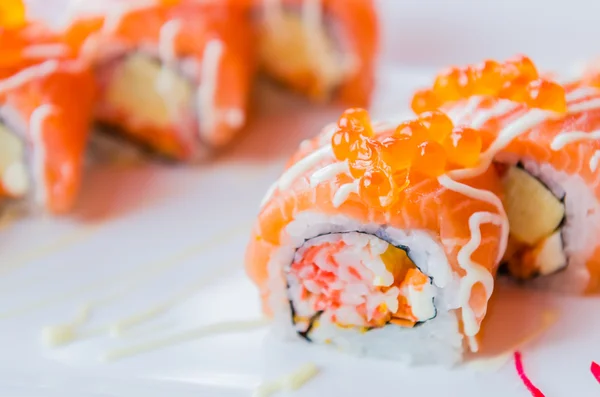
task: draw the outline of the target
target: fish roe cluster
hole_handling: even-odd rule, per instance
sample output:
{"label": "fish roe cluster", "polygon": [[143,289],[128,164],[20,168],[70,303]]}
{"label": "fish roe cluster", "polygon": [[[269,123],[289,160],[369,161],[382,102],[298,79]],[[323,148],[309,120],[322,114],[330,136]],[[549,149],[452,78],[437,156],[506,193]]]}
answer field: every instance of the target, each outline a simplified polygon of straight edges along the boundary
{"label": "fish roe cluster", "polygon": [[436,109],[442,106],[446,103],[474,96],[489,96],[501,99],[506,99],[525,104],[530,107],[562,113],[566,111],[566,100],[564,87],[559,84],[540,77],[535,65],[528,57],[519,56],[501,63],[491,60],[472,66],[451,68],[439,74],[436,78],[432,88],[417,91],[413,97],[411,107],[418,114]]}
{"label": "fish roe cluster", "polygon": [[341,161],[347,161],[351,175],[359,180],[359,193],[362,199],[373,207],[385,208],[394,203],[400,193],[408,186],[411,176],[437,177],[456,167],[469,167],[477,164],[482,150],[481,134],[476,130],[464,127],[456,127],[447,115],[440,111],[430,111],[422,113],[417,119],[401,123],[392,134],[375,136],[367,111],[363,109],[349,109],[341,116],[336,130],[332,137],[332,147],[335,157]]}

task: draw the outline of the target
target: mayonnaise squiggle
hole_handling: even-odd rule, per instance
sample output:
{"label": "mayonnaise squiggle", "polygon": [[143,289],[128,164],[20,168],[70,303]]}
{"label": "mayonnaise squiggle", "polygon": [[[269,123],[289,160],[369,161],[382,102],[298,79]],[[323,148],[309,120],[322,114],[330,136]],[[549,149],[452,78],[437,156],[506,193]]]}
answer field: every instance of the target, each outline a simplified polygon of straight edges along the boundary
{"label": "mayonnaise squiggle", "polygon": [[332,202],[333,206],[336,208],[340,207],[349,197],[353,193],[359,194],[359,180],[357,179],[352,182],[353,183],[348,183],[343,185],[339,187],[334,196]]}
{"label": "mayonnaise squiggle", "polygon": [[45,171],[46,147],[44,140],[43,127],[46,120],[56,109],[52,105],[44,104],[35,109],[32,113],[29,121],[30,137],[33,142],[32,159],[32,173],[35,186],[34,193],[35,202],[42,205],[46,203],[47,199],[47,187]]}
{"label": "mayonnaise squiggle", "polygon": [[568,113],[573,114],[573,113],[577,113],[589,110],[594,110],[600,108],[600,98],[595,98],[588,101],[586,101],[574,104],[570,106],[569,105]]}
{"label": "mayonnaise squiggle", "polygon": [[600,139],[600,130],[589,132],[567,132],[559,134],[554,138],[551,144],[551,149],[556,151],[561,149],[568,144],[583,140],[596,140]]}
{"label": "mayonnaise squiggle", "polygon": [[[494,281],[492,274],[485,268],[479,264],[472,261],[471,256],[481,244],[481,232],[480,228],[482,224],[489,223],[497,225],[502,225],[505,218],[499,216],[488,212],[477,212],[469,217],[469,224],[471,239],[467,244],[460,249],[457,257],[459,264],[467,273],[461,281],[459,293],[460,299],[462,303],[462,316],[465,335],[468,337],[473,337],[479,332],[480,326],[473,308],[468,304],[471,296],[473,287],[479,282],[483,285],[488,301],[493,291]],[[475,338],[470,338],[470,345],[471,351],[476,352],[478,348]]]}
{"label": "mayonnaise squiggle", "polygon": [[214,135],[218,120],[217,114],[216,97],[219,85],[218,80],[219,67],[223,56],[224,50],[222,42],[216,39],[212,39],[205,46],[202,62],[201,82],[197,92],[197,101],[198,103],[197,112],[200,124],[200,134],[206,138],[210,142],[216,139]]}
{"label": "mayonnaise squiggle", "polygon": [[177,102],[168,97],[174,76],[169,69],[174,69],[177,56],[175,49],[175,41],[181,30],[182,24],[180,20],[170,20],[161,26],[159,34],[158,51],[162,64],[160,72],[156,82],[156,90],[161,94],[169,112],[172,117],[176,116],[177,108]]}
{"label": "mayonnaise squiggle", "polygon": [[[492,223],[502,227],[501,239],[496,262],[500,261],[505,251],[507,245],[509,230],[508,220],[501,201],[496,195],[488,191],[477,189],[453,180],[446,175],[442,175],[438,179],[439,183],[448,189],[476,199],[490,203],[498,209],[499,214],[487,212],[477,212],[469,217],[469,225],[471,238],[459,251],[457,259],[460,267],[467,271],[461,281],[459,294],[462,311],[465,334],[470,337],[476,335],[479,330],[479,324],[473,309],[469,304],[472,288],[479,281],[485,288],[487,299],[491,296],[494,284],[493,276],[484,266],[472,261],[471,256],[481,243],[481,236],[480,225],[484,223]],[[475,341],[471,340],[471,350],[476,352],[477,348]]]}
{"label": "mayonnaise squiggle", "polygon": [[315,187],[321,183],[333,180],[337,175],[343,174],[347,174],[350,172],[348,162],[344,161],[345,162],[339,162],[333,163],[321,169],[314,172],[310,178],[310,183],[311,187]]}
{"label": "mayonnaise squiggle", "polygon": [[600,161],[600,150],[597,150],[594,154],[590,160],[589,165],[591,171],[594,172],[597,170],[598,165]]}
{"label": "mayonnaise squiggle", "polygon": [[281,190],[289,189],[296,179],[304,174],[310,169],[314,167],[328,157],[333,157],[332,145],[326,145],[300,160],[285,171],[278,181],[278,188]]}
{"label": "mayonnaise squiggle", "polygon": [[53,58],[62,56],[68,54],[69,51],[69,47],[63,44],[39,44],[35,45],[31,45],[24,48],[21,53],[24,57],[31,58]]}
{"label": "mayonnaise squiggle", "polygon": [[599,94],[599,90],[591,87],[582,87],[570,92],[566,94],[566,98],[567,102],[574,102],[584,98],[592,96],[597,95]]}
{"label": "mayonnaise squiggle", "polygon": [[0,81],[0,93],[18,88],[23,85],[36,78],[47,76],[57,70],[59,65],[58,61],[54,60],[50,60],[40,64],[30,67],[19,72],[6,79]]}

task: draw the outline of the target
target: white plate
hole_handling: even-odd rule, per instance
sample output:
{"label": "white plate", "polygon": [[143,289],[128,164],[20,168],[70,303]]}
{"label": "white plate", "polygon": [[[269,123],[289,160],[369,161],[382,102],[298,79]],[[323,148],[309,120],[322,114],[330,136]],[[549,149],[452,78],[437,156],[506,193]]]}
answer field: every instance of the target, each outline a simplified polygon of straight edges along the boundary
{"label": "white plate", "polygon": [[[104,352],[226,319],[255,318],[260,313],[255,289],[245,277],[242,263],[247,236],[261,197],[300,140],[317,132],[321,126],[339,116],[340,109],[314,109],[301,101],[268,89],[259,92],[254,119],[236,146],[214,163],[192,168],[160,165],[126,168],[98,165],[89,171],[80,208],[70,217],[21,220],[0,231],[0,393],[12,396],[248,396],[262,380],[273,379],[309,361],[317,364],[322,372],[294,396],[354,395],[395,395],[528,396],[510,361],[497,371],[466,367],[450,370],[434,367],[408,368],[394,362],[360,359],[300,342],[283,344],[266,329],[206,338],[110,363],[98,359]],[[386,63],[381,68],[379,90],[372,110],[378,118],[405,111],[410,90],[431,80],[433,65],[529,51],[542,58],[546,65],[567,66],[562,55],[578,58],[588,55],[573,30],[576,22],[557,31],[552,24],[566,20],[563,16],[578,16],[581,35],[600,32],[598,23],[594,27],[582,1],[570,1],[568,11],[562,2],[520,1],[497,2],[454,1],[452,8],[444,1],[397,1],[380,2],[384,10]],[[539,327],[544,310],[559,312],[559,321],[523,349],[526,370],[537,386],[549,396],[600,396],[600,386],[588,370],[593,359],[599,361],[600,300],[556,296],[499,286],[486,332],[490,353],[506,351]],[[84,333],[149,308],[192,287],[197,291],[155,319],[135,328],[123,338],[112,338],[106,332],[59,348],[45,348],[40,341],[43,326],[71,321],[82,304],[92,304],[91,318],[79,329]],[[560,51],[548,42],[561,44]],[[539,35],[531,33],[534,24]]]}

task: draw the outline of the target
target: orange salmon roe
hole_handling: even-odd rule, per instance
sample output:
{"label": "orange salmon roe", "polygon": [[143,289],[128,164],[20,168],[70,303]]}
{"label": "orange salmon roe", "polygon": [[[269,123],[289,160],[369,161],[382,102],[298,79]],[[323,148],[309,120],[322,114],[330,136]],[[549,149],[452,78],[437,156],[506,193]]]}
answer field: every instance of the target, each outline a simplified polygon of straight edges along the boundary
{"label": "orange salmon roe", "polygon": [[412,98],[411,107],[416,114],[419,114],[428,111],[437,109],[442,103],[438,102],[438,98],[432,90],[428,89],[424,89],[416,91]]}
{"label": "orange salmon roe", "polygon": [[439,111],[434,111],[421,114],[419,118],[421,124],[422,124],[428,129],[429,137],[438,142],[443,142],[447,136],[449,136],[452,132],[454,127],[453,123],[449,117],[445,114]]}
{"label": "orange salmon roe", "polygon": [[422,143],[418,147],[418,151],[414,162],[413,163],[413,168],[420,173],[432,177],[437,177],[443,174],[446,168],[446,153],[444,147],[439,143],[435,141],[427,141]]}
{"label": "orange salmon roe", "polygon": [[528,88],[529,97],[528,100],[528,105],[532,107],[558,112],[566,112],[567,106],[565,91],[564,87],[556,83],[543,80],[536,80],[529,83]]}
{"label": "orange salmon roe", "polygon": [[393,185],[390,177],[383,169],[373,169],[368,171],[361,177],[359,187],[359,193],[362,199],[366,201],[371,207],[380,208],[390,205],[393,199]]}
{"label": "orange salmon roe", "polygon": [[469,128],[454,126],[450,118],[441,111],[432,111],[421,114],[417,119],[401,123],[391,135],[385,134],[378,136],[374,134],[367,111],[360,109],[350,109],[342,115],[331,141],[334,155],[339,161],[347,161],[351,175],[359,181],[359,196],[368,204],[377,208],[387,207],[398,201],[402,191],[409,185],[412,174],[418,178],[429,177],[435,178],[459,166],[473,166],[477,164],[482,149],[489,139],[484,137],[484,132]]}
{"label": "orange salmon roe", "polygon": [[538,71],[532,60],[525,56],[518,56],[501,63],[492,60],[488,60],[472,67],[456,67],[443,71],[436,77],[432,88],[417,91],[412,98],[411,107],[416,114],[420,114],[439,108],[445,103],[467,98],[474,95],[481,95],[510,100],[525,104],[530,107],[553,111],[561,113],[566,111],[566,101],[564,87],[548,80],[540,78]]}
{"label": "orange salmon roe", "polygon": [[460,127],[456,129],[444,140],[443,144],[449,162],[462,166],[470,167],[476,165],[479,159],[479,156],[482,150],[482,140],[480,132],[471,128],[464,127]]}

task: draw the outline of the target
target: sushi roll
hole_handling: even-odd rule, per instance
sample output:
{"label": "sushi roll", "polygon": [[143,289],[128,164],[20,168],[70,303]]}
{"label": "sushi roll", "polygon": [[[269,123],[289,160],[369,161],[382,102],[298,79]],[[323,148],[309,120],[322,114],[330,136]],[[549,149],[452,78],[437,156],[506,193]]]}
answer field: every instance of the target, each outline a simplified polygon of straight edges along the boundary
{"label": "sushi roll", "polygon": [[508,237],[508,224],[500,197],[501,183],[492,169],[477,177],[458,182],[447,176],[450,169],[461,168],[462,158],[472,158],[478,154],[481,144],[478,132],[468,129],[454,128],[447,116],[439,112],[430,113],[417,120],[400,124],[397,128],[371,124],[366,110],[350,109],[334,124],[312,141],[303,143],[285,171],[265,196],[246,254],[246,271],[259,288],[265,312],[273,317],[279,327],[310,342],[326,344],[357,354],[423,363],[455,364],[461,360],[466,349],[478,351],[478,335],[494,285],[494,277]]}
{"label": "sushi roll", "polygon": [[377,51],[378,29],[375,11],[371,0],[250,0],[254,7],[254,18],[257,30],[258,57],[262,71],[272,79],[316,101],[338,99],[351,106],[364,106],[368,104],[373,86],[374,60]]}
{"label": "sushi roll", "polygon": [[212,5],[192,0],[172,1],[156,1],[138,2],[111,2],[90,12],[83,9],[74,13],[65,31],[66,40],[93,64],[99,89],[96,117],[100,123],[112,127],[129,139],[165,157],[183,161],[193,161],[228,143],[245,124],[250,86],[254,68],[252,43],[253,29],[241,8]]}
{"label": "sushi roll", "polygon": [[64,213],[73,207],[80,187],[84,153],[95,95],[95,84],[90,68],[86,63],[73,59],[68,47],[55,36],[52,38],[43,26],[23,20],[21,24],[0,30],[0,196],[6,199],[20,200],[29,199],[38,206],[52,213]]}
{"label": "sushi roll", "polygon": [[413,99],[413,109],[418,113],[439,107],[448,113],[455,123],[485,131],[486,149],[471,169],[459,173],[463,176],[471,176],[482,172],[488,167],[497,168],[504,188],[506,210],[510,223],[510,241],[504,260],[510,275],[531,285],[567,292],[600,292],[600,198],[598,164],[600,157],[600,92],[585,81],[565,86],[539,77],[538,69],[528,57],[520,56],[502,63],[490,60],[478,65],[452,68],[438,75],[432,88],[418,92]]}

